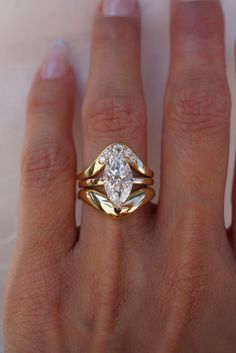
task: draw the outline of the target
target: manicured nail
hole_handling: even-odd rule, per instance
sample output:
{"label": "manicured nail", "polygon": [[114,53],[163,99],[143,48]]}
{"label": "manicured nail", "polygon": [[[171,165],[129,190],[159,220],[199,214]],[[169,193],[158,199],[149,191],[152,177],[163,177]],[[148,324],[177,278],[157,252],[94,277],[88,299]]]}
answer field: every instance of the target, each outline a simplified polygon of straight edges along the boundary
{"label": "manicured nail", "polygon": [[[173,1],[182,2],[202,2],[207,0],[175,0]],[[211,0],[209,1],[216,2],[220,2],[220,0]]]}
{"label": "manicured nail", "polygon": [[51,45],[44,61],[41,67],[40,72],[41,78],[46,80],[47,79],[53,79],[62,78],[67,72],[70,66],[67,47],[65,41],[61,39],[54,41]]}
{"label": "manicured nail", "polygon": [[126,17],[133,16],[137,8],[137,1],[135,0],[103,0],[103,12],[104,16],[113,16]]}

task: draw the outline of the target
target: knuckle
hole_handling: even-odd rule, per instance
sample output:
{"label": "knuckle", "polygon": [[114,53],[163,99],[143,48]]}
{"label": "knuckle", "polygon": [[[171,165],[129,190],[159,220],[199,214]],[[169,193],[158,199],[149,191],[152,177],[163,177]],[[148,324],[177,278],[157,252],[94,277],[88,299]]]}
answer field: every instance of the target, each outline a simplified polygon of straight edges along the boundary
{"label": "knuckle", "polygon": [[224,23],[221,8],[217,2],[208,0],[204,1],[200,1],[184,3],[179,5],[176,12],[174,24],[175,24],[175,30],[177,29],[178,33],[202,39],[206,39],[210,38],[215,35],[221,33],[223,34],[224,28]]}
{"label": "knuckle", "polygon": [[212,256],[206,238],[206,230],[199,222],[199,216],[196,214],[190,214],[187,221],[181,220],[177,228],[179,239],[183,239],[175,244],[175,253],[177,254],[172,265],[174,267],[174,271],[170,276],[170,289],[168,294],[169,300],[169,310],[172,310],[174,304],[175,308],[177,309],[172,317],[174,324],[181,330],[185,331],[186,327],[190,326],[194,320],[201,316],[206,308],[213,291],[213,280],[212,280],[214,272],[214,256],[213,259],[212,264],[209,264],[209,256]]}
{"label": "knuckle", "polygon": [[22,171],[24,183],[28,186],[31,185],[35,187],[39,186],[43,183],[58,182],[62,182],[70,179],[74,169],[74,154],[69,148],[65,148],[60,141],[51,141],[45,141],[34,146],[32,146],[27,150],[24,153],[22,161]]}
{"label": "knuckle", "polygon": [[89,139],[96,140],[98,136],[101,138],[132,138],[145,128],[145,103],[142,101],[134,105],[130,99],[119,98],[113,98],[101,99],[90,106],[84,113],[84,120],[86,132]]}
{"label": "knuckle", "polygon": [[177,326],[179,330],[183,332],[183,336],[186,329],[192,325],[194,321],[198,319],[206,309],[210,294],[209,275],[208,273],[205,273],[205,268],[203,271],[203,266],[199,258],[195,263],[191,263],[191,259],[188,264],[183,261],[183,265],[180,267],[180,271],[176,275],[174,286],[174,294],[171,302],[173,308],[173,302],[177,309],[174,316],[172,317],[173,323]]}
{"label": "knuckle", "polygon": [[188,136],[193,142],[195,138],[204,137],[224,136],[228,129],[231,105],[231,101],[228,87],[226,82],[216,82],[213,80],[200,79],[188,79],[183,82],[173,89],[167,98],[166,103],[166,107],[168,126],[175,134]]}
{"label": "knuckle", "polygon": [[[14,309],[19,310],[19,315],[28,312],[30,313],[33,309],[37,310],[39,314],[46,309],[48,311],[49,306],[53,304],[58,298],[58,291],[62,294],[68,290],[68,284],[65,280],[66,276],[65,270],[63,268],[63,262],[56,262],[51,260],[50,254],[40,257],[39,253],[34,257],[31,255],[27,255],[25,264],[15,263],[14,270],[9,278],[8,285],[5,292],[6,304]],[[22,306],[20,307],[16,304],[22,301]]]}
{"label": "knuckle", "polygon": [[[5,306],[5,331],[7,335],[15,336],[15,342],[20,345],[27,347],[31,352],[30,345],[34,343],[40,342],[40,336],[42,337],[47,329],[47,323],[45,323],[45,314],[52,321],[56,312],[60,315],[61,301],[61,287],[63,287],[63,283],[59,282],[59,276],[57,272],[53,272],[47,269],[43,270],[41,269],[30,273],[29,269],[21,265],[14,274],[11,279],[10,286],[8,283],[8,288]],[[35,319],[39,324],[39,330],[37,333],[32,329]],[[37,346],[40,352],[41,352],[40,346]]]}
{"label": "knuckle", "polygon": [[95,318],[95,321],[100,320],[101,324],[108,333],[111,329],[112,331],[119,320],[121,311],[125,305],[127,295],[125,286],[123,280],[122,276],[115,274],[115,281],[110,281],[110,270],[114,271],[116,269],[112,267],[117,265],[111,264],[111,269],[107,270],[103,270],[99,279],[98,278],[96,293],[95,301],[100,303],[99,310],[95,305],[93,308],[93,321]]}
{"label": "knuckle", "polygon": [[[205,263],[205,252],[201,240],[199,241],[190,241],[186,243],[182,252],[182,256],[180,256],[180,262],[176,276],[176,284],[178,289],[181,289],[181,292],[185,294],[183,297],[184,304],[186,304],[190,306],[197,305],[205,299],[207,295],[206,294],[209,288],[209,279],[208,270]],[[196,239],[201,236],[201,232],[197,231],[187,231],[186,233]]]}

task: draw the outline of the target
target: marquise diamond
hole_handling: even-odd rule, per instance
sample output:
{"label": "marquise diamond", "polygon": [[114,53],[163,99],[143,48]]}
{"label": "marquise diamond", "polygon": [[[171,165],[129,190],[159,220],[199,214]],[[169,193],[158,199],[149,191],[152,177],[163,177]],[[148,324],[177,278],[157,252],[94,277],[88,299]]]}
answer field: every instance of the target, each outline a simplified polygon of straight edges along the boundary
{"label": "marquise diamond", "polygon": [[106,193],[116,209],[121,209],[124,204],[127,200],[131,192],[133,185],[133,174],[129,164],[123,153],[123,148],[120,148],[120,145],[114,145],[111,155],[105,167],[103,178],[104,180],[104,185]]}

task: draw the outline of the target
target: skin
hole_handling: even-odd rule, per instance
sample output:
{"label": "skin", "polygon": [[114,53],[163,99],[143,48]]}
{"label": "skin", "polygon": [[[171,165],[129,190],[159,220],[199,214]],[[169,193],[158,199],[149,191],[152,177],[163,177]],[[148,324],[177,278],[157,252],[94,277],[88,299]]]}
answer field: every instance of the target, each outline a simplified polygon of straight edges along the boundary
{"label": "skin", "polygon": [[[19,228],[16,248],[6,286],[4,306],[4,323],[5,353],[79,353],[160,353],[233,353],[236,349],[236,307],[235,210],[230,233],[224,227],[224,196],[228,161],[231,100],[225,73],[224,22],[220,3],[216,0],[183,2],[171,0],[171,60],[164,105],[164,114],[160,197],[158,208],[149,204],[128,218],[117,221],[105,217],[89,206],[84,205],[80,230],[75,229],[75,192],[76,157],[72,136],[72,123],[75,79],[71,67],[62,79],[42,80],[36,75],[29,98],[26,134],[22,163],[22,171]],[[140,13],[138,9],[131,18],[108,18],[103,16],[100,8],[96,12],[92,42],[91,67],[87,91],[82,111],[84,166],[88,166],[107,145],[117,141],[127,144],[145,161],[146,157],[146,110],[140,70]]]}

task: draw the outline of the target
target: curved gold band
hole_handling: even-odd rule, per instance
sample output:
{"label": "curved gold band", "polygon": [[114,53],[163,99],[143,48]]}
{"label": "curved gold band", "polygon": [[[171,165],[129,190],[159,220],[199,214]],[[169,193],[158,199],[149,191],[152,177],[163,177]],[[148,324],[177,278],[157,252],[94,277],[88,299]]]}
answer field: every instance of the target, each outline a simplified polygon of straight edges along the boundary
{"label": "curved gold band", "polygon": [[[96,159],[86,170],[81,173],[77,174],[77,179],[80,180],[92,178],[98,174],[104,167],[106,160],[104,156],[109,149],[111,149],[115,144],[108,146]],[[123,145],[121,145],[128,149],[129,155],[127,152],[127,157],[126,157],[132,167],[139,173],[144,176],[152,178],[154,174],[130,149]]]}
{"label": "curved gold band", "polygon": [[[155,195],[155,191],[147,186],[153,185],[153,173],[134,153],[130,148],[122,144],[112,144],[105,149],[85,171],[77,175],[79,182],[79,186],[84,189],[80,190],[78,196],[85,202],[104,214],[117,218],[123,216],[130,214],[150,201]],[[104,187],[105,194],[95,189],[97,187]],[[132,187],[136,185],[145,187],[134,191]],[[135,172],[133,175],[131,167]]]}
{"label": "curved gold band", "polygon": [[126,216],[132,213],[139,208],[143,206],[150,201],[151,201],[155,194],[154,190],[150,188],[143,188],[131,194],[123,206],[121,210],[117,211],[107,196],[95,190],[89,189],[83,189],[79,191],[78,197],[88,204],[92,206],[104,214],[111,216],[115,218],[122,217]]}
{"label": "curved gold band", "polygon": [[[93,187],[104,186],[104,179],[102,178],[92,178],[90,179],[85,179],[80,181],[79,184],[80,187],[84,187],[86,188]],[[132,178],[132,181],[134,185],[153,185],[153,179],[149,177],[142,177],[138,178],[138,177],[136,178]]]}

